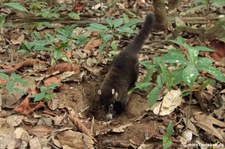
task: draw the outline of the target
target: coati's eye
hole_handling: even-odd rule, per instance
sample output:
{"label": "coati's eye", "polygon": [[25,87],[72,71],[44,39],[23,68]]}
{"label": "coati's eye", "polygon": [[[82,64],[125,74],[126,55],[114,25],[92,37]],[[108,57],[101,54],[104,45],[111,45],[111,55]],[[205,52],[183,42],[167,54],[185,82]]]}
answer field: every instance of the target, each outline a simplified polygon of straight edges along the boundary
{"label": "coati's eye", "polygon": [[103,94],[101,92],[101,90],[98,90],[97,94],[98,92],[98,96],[99,95]]}

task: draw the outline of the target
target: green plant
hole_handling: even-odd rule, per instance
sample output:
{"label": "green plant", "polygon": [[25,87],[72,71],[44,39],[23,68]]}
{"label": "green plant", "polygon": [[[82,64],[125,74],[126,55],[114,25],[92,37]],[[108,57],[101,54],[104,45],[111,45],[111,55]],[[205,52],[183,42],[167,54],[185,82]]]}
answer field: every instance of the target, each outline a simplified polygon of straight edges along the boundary
{"label": "green plant", "polygon": [[108,18],[107,20],[106,18],[106,25],[101,24],[97,23],[91,23],[87,29],[91,31],[96,31],[100,33],[100,38],[101,38],[103,42],[99,48],[101,50],[105,48],[107,44],[111,42],[110,46],[111,46],[112,49],[117,49],[117,44],[114,42],[111,41],[114,41],[116,39],[121,39],[123,35],[124,36],[127,35],[129,36],[134,34],[138,32],[135,31],[136,24],[140,22],[139,20],[130,20],[127,18],[123,18],[113,20],[113,19]]}
{"label": "green plant", "polygon": [[171,138],[171,137],[174,133],[174,131],[172,123],[170,122],[167,127],[165,135],[164,134],[162,139],[163,141],[163,148],[166,149],[170,148],[172,146],[172,142],[170,138]]}
{"label": "green plant", "polygon": [[58,85],[54,83],[52,84],[51,85],[47,87],[45,86],[41,86],[40,89],[40,93],[36,94],[34,94],[30,97],[33,98],[34,98],[35,103],[37,101],[41,101],[41,100],[45,102],[47,102],[53,99],[54,98],[54,94],[53,92],[54,90],[57,86]]}
{"label": "green plant", "polygon": [[27,82],[23,80],[21,76],[16,74],[12,74],[9,76],[3,73],[0,73],[0,78],[6,81],[7,83],[5,85],[1,85],[1,88],[6,87],[7,90],[11,93],[15,91],[16,92],[23,94],[25,94],[25,91],[23,89],[15,87],[15,84],[19,84],[25,86],[29,85],[28,84]]}
{"label": "green plant", "polygon": [[[203,51],[211,52],[214,51],[206,47],[200,46],[196,46],[194,47],[190,45],[186,44],[186,40],[180,36],[175,40],[170,41],[181,46],[188,51],[186,57],[181,51],[176,49],[172,49],[166,54],[162,58],[155,57],[152,64],[150,61],[146,61],[139,63],[146,68],[148,72],[142,83],[138,83],[135,87],[141,89],[140,87],[145,88],[147,91],[152,84],[153,88],[149,93],[148,98],[150,106],[154,105],[158,97],[160,90],[164,84],[169,91],[174,87],[178,85],[183,83],[187,85],[190,91],[197,85],[203,85],[202,89],[210,82],[210,78],[206,77],[202,77],[200,72],[206,72],[217,80],[221,82],[225,82],[225,78],[221,71],[216,68],[212,66],[213,60],[208,58],[203,57],[199,57],[199,51]],[[153,74],[156,74],[156,81],[152,79]]]}
{"label": "green plant", "polygon": [[27,52],[35,52],[44,51],[49,51],[53,53],[53,57],[57,60],[69,61],[65,54],[65,51],[72,50],[72,45],[75,44],[78,46],[84,46],[88,41],[88,36],[84,35],[82,35],[74,36],[73,31],[75,28],[75,26],[74,25],[70,25],[62,28],[56,28],[54,33],[45,33],[41,35],[41,34],[36,31],[33,31],[31,34],[31,40],[30,42],[26,41],[22,42],[21,47],[21,48],[18,52],[26,53]]}

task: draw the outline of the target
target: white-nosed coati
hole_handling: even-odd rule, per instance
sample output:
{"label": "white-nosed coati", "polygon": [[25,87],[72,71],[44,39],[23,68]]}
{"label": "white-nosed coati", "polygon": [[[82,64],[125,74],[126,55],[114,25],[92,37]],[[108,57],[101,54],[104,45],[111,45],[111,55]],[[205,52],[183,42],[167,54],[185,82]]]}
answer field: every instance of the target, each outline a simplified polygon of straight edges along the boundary
{"label": "white-nosed coati", "polygon": [[121,51],[119,55],[115,57],[109,70],[109,71],[104,79],[100,90],[98,91],[100,103],[103,106],[107,113],[107,119],[112,119],[112,116],[116,114],[121,114],[123,111],[128,100],[128,90],[132,88],[134,85],[138,77],[138,58],[137,54],[138,52],[141,48],[144,43],[145,40],[148,36],[152,28],[154,21],[154,17],[152,14],[148,14],[146,17],[144,24],[138,35],[136,36],[132,42],[128,44],[128,46],[122,51]]}

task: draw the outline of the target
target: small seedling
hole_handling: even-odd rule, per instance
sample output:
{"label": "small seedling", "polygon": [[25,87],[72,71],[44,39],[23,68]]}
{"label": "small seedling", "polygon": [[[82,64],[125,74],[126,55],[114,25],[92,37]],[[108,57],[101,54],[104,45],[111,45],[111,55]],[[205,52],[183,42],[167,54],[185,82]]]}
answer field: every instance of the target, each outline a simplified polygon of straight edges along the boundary
{"label": "small seedling", "polygon": [[34,99],[35,102],[39,101],[43,100],[41,101],[47,102],[53,99],[54,98],[54,94],[53,92],[54,90],[57,86],[58,85],[54,83],[52,84],[51,85],[47,87],[45,86],[41,86],[40,89],[40,93],[32,95],[31,98],[35,98]]}
{"label": "small seedling", "polygon": [[167,149],[171,147],[172,145],[171,137],[174,133],[174,131],[172,123],[170,122],[167,127],[166,132],[167,133],[163,136],[162,141],[163,139],[163,149]]}
{"label": "small seedling", "polygon": [[25,91],[23,89],[15,87],[15,84],[19,84],[25,86],[29,85],[28,84],[27,82],[23,80],[21,76],[16,74],[12,74],[9,76],[3,73],[0,73],[0,78],[6,81],[7,82],[5,86],[3,85],[1,85],[1,88],[6,87],[7,90],[9,90],[7,91],[11,93],[15,91],[16,92],[20,93],[21,94],[25,94]]}
{"label": "small seedling", "polygon": [[139,20],[130,20],[123,18],[113,20],[113,19],[108,18],[107,20],[106,18],[106,25],[101,24],[97,23],[91,23],[87,29],[91,31],[95,31],[100,33],[100,38],[101,38],[103,42],[99,49],[102,50],[109,44],[108,43],[112,43],[110,45],[113,50],[117,49],[118,45],[115,43],[111,41],[114,41],[116,39],[120,39],[125,35],[131,36],[137,33],[135,30],[136,26],[136,24],[140,22]]}

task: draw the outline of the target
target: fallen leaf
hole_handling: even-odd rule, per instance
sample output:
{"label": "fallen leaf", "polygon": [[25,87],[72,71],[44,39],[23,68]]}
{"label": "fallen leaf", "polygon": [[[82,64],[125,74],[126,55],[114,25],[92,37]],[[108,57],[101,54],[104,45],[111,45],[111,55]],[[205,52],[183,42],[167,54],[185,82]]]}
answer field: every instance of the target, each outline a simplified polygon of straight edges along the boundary
{"label": "fallen leaf", "polygon": [[31,149],[42,149],[41,144],[38,137],[33,137],[33,138],[29,140],[29,144]]}
{"label": "fallen leaf", "polygon": [[218,138],[222,141],[224,142],[225,138],[225,134],[222,129],[214,127],[217,126],[222,127],[224,130],[225,126],[225,122],[220,121],[216,119],[211,116],[201,113],[198,113],[193,116],[192,122],[202,129],[206,131],[207,133],[212,134]]}
{"label": "fallen leaf", "polygon": [[87,66],[92,67],[96,64],[97,64],[97,60],[95,58],[91,58],[89,57],[86,62],[87,64]]}
{"label": "fallen leaf", "polygon": [[59,141],[63,147],[63,149],[65,145],[66,146],[72,149],[72,148],[75,149],[94,149],[94,142],[90,137],[85,134],[83,134],[79,132],[75,132],[71,130],[66,131],[62,132],[57,135]]}
{"label": "fallen leaf", "polygon": [[132,123],[128,123],[130,124],[126,124],[119,127],[115,128],[112,129],[112,132],[116,133],[120,133],[124,132],[126,128],[132,125]]}
{"label": "fallen leaf", "polygon": [[55,76],[51,76],[51,77],[45,79],[44,82],[44,86],[46,86],[47,87],[52,85],[53,83],[57,85],[56,86],[60,88],[61,86],[62,88],[62,83],[61,83],[59,78]]}
{"label": "fallen leaf", "polygon": [[92,136],[91,132],[80,120],[69,114],[68,116],[71,122],[76,126],[78,130],[82,132],[91,138],[96,142],[97,142],[95,138]]}
{"label": "fallen leaf", "polygon": [[14,127],[19,125],[22,121],[24,118],[24,116],[18,115],[11,115],[6,118],[7,123],[11,125],[11,126],[15,126]]}
{"label": "fallen leaf", "polygon": [[11,40],[12,44],[15,44],[13,45],[17,44],[21,44],[24,40],[24,34],[20,34],[18,37],[18,33],[17,35],[11,36]]}
{"label": "fallen leaf", "polygon": [[0,93],[0,113],[2,110],[2,97]]}
{"label": "fallen leaf", "polygon": [[14,139],[14,127],[8,124],[5,119],[1,118],[0,119],[0,148],[3,149],[8,148],[9,146],[9,142],[11,142],[12,143]]}
{"label": "fallen leaf", "polygon": [[80,73],[80,69],[79,65],[67,63],[61,63],[59,64],[58,64],[52,67],[48,68],[47,73],[48,74],[50,74],[54,72],[59,71],[61,73],[68,71],[74,71],[76,73]]}
{"label": "fallen leaf", "polygon": [[40,137],[47,136],[52,130],[53,129],[49,126],[45,125],[35,125],[37,126],[29,127],[31,126],[26,126],[24,127],[29,133],[30,134]]}
{"label": "fallen leaf", "polygon": [[20,139],[28,141],[30,139],[30,135],[29,134],[24,128],[20,127],[16,128],[14,132],[15,136],[16,139]]}
{"label": "fallen leaf", "polygon": [[102,42],[100,39],[93,39],[93,38],[90,40],[89,41],[85,46],[84,49],[86,50],[90,50],[100,46]]}
{"label": "fallen leaf", "polygon": [[168,115],[174,111],[174,109],[180,105],[182,100],[181,93],[182,92],[178,89],[179,90],[172,90],[166,94],[162,101],[163,102],[156,103],[155,106],[152,107],[154,114],[158,114],[164,116],[164,115]]}

